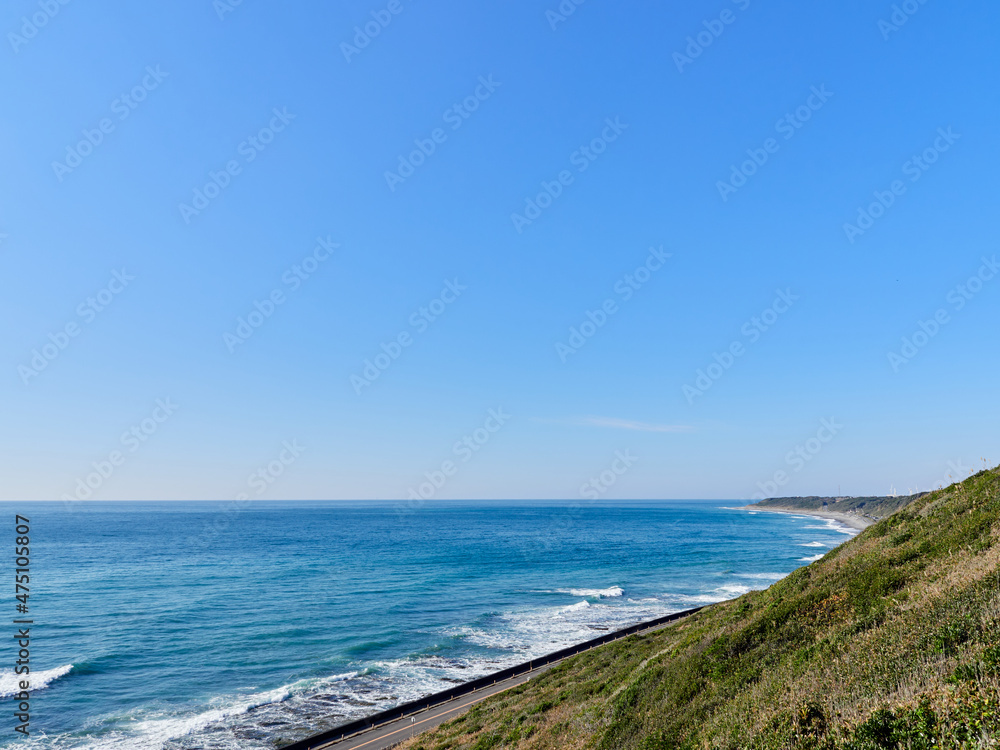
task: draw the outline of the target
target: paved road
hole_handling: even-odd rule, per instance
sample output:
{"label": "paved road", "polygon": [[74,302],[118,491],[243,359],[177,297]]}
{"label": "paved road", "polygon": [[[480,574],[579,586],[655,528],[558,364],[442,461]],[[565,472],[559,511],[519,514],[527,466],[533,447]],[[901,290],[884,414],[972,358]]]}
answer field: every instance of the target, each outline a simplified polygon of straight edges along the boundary
{"label": "paved road", "polygon": [[527,674],[512,678],[436,706],[412,716],[400,719],[345,739],[334,741],[316,749],[331,748],[338,750],[384,750],[456,717],[477,703],[491,696],[526,682],[551,668],[555,664],[550,664],[535,670]]}

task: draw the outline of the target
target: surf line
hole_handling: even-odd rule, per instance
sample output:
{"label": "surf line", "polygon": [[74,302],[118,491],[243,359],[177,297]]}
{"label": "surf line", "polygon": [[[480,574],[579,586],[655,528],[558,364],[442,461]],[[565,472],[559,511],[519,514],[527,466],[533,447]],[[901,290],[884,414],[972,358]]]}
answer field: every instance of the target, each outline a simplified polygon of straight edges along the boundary
{"label": "surf line", "polygon": [[[427,696],[353,721],[285,746],[283,750],[322,750],[344,739],[351,738],[372,730],[380,730],[388,733],[375,738],[382,739],[395,732],[388,726],[427,710],[439,710],[443,713],[452,713],[441,708],[443,704],[485,689],[495,691],[497,685],[506,682],[512,688],[511,680],[521,679],[539,669],[551,665],[569,657],[628,636],[661,626],[695,614],[706,608],[699,606],[636,624],[557,651]],[[363,747],[367,742],[354,747]]]}

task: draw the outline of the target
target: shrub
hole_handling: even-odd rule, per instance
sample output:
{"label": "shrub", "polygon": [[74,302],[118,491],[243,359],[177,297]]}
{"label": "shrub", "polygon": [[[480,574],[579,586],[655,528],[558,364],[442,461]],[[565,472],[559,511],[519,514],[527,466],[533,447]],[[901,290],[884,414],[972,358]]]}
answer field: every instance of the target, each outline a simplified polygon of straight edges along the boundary
{"label": "shrub", "polygon": [[1000,645],[993,645],[984,650],[982,658],[984,670],[989,674],[996,675],[1000,674]]}
{"label": "shrub", "polygon": [[884,604],[883,599],[888,595],[902,588],[905,583],[905,577],[901,572],[890,566],[884,561],[880,561],[859,572],[848,584],[848,590],[853,606],[859,614],[866,615],[879,608]]}
{"label": "shrub", "polygon": [[906,530],[890,537],[890,544],[893,546],[899,546],[910,540],[913,536],[913,532]]}
{"label": "shrub", "polygon": [[821,706],[814,701],[810,701],[801,705],[798,710],[796,717],[796,729],[799,734],[814,737],[818,737],[825,733],[827,729],[827,719]]}
{"label": "shrub", "polygon": [[952,620],[939,627],[933,638],[932,648],[935,653],[940,653],[950,656],[955,655],[961,646],[968,642],[972,637],[975,631],[975,626],[970,615]]}

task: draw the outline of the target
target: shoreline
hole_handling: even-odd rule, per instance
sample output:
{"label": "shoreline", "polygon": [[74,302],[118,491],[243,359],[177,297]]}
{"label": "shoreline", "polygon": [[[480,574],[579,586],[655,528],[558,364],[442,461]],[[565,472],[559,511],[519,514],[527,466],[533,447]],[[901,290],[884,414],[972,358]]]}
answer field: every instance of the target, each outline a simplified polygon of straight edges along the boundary
{"label": "shoreline", "polygon": [[[386,750],[413,736],[416,716],[426,712],[427,716],[420,721],[420,733],[458,715],[470,706],[486,698],[522,683],[568,658],[629,636],[660,629],[709,608],[712,604],[671,612],[667,615],[635,624],[458,685],[448,689],[354,720],[294,742],[279,745],[280,750],[323,750],[337,743],[346,750],[355,747],[364,747],[370,750]],[[475,699],[458,706],[447,705],[473,694]],[[411,736],[405,737],[408,729]]]}
{"label": "shoreline", "polygon": [[858,514],[832,511],[810,510],[804,510],[787,506],[778,506],[762,507],[754,505],[747,505],[738,509],[747,511],[772,512],[816,517],[838,521],[858,531],[862,531],[877,522],[869,518]]}

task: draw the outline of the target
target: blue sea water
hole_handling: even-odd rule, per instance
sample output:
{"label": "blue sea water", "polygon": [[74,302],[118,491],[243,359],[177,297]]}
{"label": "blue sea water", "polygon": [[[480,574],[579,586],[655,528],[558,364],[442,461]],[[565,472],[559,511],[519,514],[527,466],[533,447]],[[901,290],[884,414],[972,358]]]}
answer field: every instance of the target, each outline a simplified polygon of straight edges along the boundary
{"label": "blue sea water", "polygon": [[[272,748],[277,738],[297,738],[636,622],[765,587],[847,539],[853,532],[835,523],[807,517],[729,509],[741,502],[642,502],[584,504],[496,502],[430,502],[415,509],[391,503],[160,503],[0,504],[9,517],[10,545],[14,544],[14,513],[31,518],[31,738],[14,734],[14,625],[0,657],[0,747],[157,749]],[[13,577],[13,555],[4,555],[4,576]],[[12,585],[3,604],[15,618]]]}

